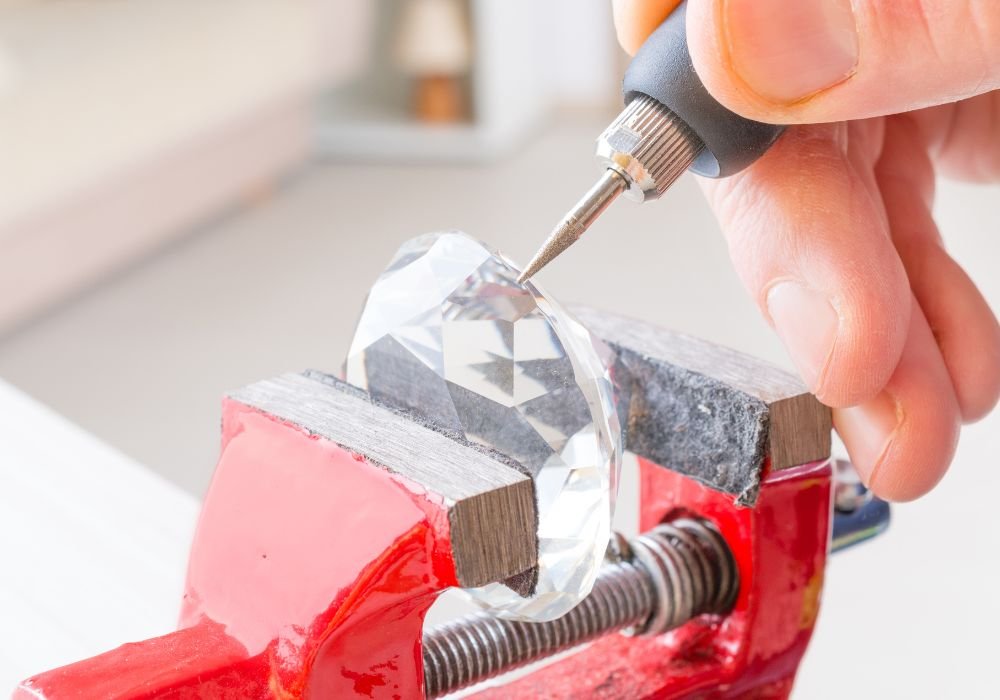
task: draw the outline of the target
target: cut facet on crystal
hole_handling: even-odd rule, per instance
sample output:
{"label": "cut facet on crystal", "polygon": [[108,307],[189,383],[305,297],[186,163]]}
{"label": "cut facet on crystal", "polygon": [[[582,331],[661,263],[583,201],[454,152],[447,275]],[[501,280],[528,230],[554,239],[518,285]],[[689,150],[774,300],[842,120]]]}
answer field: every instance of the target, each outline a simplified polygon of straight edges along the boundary
{"label": "cut facet on crystal", "polygon": [[551,620],[567,612],[589,593],[607,548],[621,458],[621,437],[608,366],[611,351],[531,283],[517,284],[518,270],[499,254],[461,232],[422,235],[404,244],[369,293],[344,369],[345,380],[366,389],[375,399],[413,412],[447,430],[513,458],[534,479],[539,517],[538,581],[533,594],[524,597],[500,582],[466,592],[482,606],[510,619]]}

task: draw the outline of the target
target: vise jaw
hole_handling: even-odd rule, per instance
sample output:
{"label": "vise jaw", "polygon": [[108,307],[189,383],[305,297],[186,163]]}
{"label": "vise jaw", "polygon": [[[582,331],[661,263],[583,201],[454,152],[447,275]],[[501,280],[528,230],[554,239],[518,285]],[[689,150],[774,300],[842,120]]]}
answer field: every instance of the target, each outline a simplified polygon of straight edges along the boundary
{"label": "vise jaw", "polygon": [[797,377],[749,355],[695,338],[587,307],[573,306],[572,310],[582,323],[615,350],[615,377],[625,404],[618,409],[626,434],[626,449],[657,464],[665,465],[720,492],[733,495],[739,505],[754,505],[764,474],[829,457],[831,446],[831,411],[812,396]]}

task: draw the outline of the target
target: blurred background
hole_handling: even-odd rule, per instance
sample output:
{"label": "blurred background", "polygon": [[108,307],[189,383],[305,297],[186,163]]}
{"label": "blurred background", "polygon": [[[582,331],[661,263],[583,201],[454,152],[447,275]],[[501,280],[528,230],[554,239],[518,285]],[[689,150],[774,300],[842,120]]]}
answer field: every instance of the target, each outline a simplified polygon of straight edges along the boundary
{"label": "blurred background", "polygon": [[[627,59],[616,44],[607,0],[179,0],[6,1],[0,5],[0,371],[0,389],[23,391],[197,499],[207,486],[217,453],[220,399],[226,391],[265,377],[309,367],[337,371],[368,288],[402,241],[424,231],[464,229],[524,263],[555,222],[600,173],[592,155],[594,139],[621,105],[618,84]],[[999,486],[997,454],[1000,421],[995,414],[966,431],[953,472],[931,497],[896,509],[896,521],[887,537],[835,559],[829,570],[825,605],[797,697],[940,697],[947,693],[983,698],[992,679],[989,629],[1000,621],[1000,605],[990,583],[1000,572],[1000,527],[990,513]],[[587,238],[538,277],[551,295],[644,318],[791,366],[729,268],[724,242],[692,179],[685,177],[658,203],[641,208],[625,200],[611,209]],[[1000,189],[942,183],[937,212],[948,244],[996,308],[1000,303]]]}

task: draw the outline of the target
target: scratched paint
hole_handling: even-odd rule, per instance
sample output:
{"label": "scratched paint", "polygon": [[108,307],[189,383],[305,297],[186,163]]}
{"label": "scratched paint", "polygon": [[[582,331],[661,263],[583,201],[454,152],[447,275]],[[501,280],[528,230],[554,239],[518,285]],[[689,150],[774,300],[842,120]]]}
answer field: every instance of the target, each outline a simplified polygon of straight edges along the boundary
{"label": "scratched paint", "polygon": [[641,459],[640,530],[650,529],[671,514],[696,514],[715,522],[732,549],[741,577],[741,591],[733,611],[725,617],[702,617],[664,635],[651,638],[630,638],[618,635],[603,637],[579,652],[502,687],[474,694],[477,699],[517,700],[544,697],[550,700],[578,698],[684,698],[709,696],[715,698],[787,698],[815,622],[827,553],[830,523],[831,473],[828,463],[820,462],[771,473],[763,482],[755,508],[735,507],[732,496],[715,492],[688,478]]}
{"label": "scratched paint", "polygon": [[230,400],[224,404],[223,448],[192,546],[179,632],[135,644],[32,678],[22,684],[21,697],[114,697],[124,699],[179,697],[316,698],[323,697],[411,698],[421,696],[421,630],[424,615],[439,591],[456,583],[449,547],[447,512],[441,500],[336,445]]}

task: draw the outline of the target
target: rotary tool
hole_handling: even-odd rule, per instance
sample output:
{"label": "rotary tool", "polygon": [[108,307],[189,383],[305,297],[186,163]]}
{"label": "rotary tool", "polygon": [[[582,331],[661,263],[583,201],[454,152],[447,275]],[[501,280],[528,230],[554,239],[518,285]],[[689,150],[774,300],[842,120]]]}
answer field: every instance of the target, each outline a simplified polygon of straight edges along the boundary
{"label": "rotary tool", "polygon": [[640,48],[626,70],[623,81],[624,109],[597,140],[597,156],[606,168],[599,180],[559,223],[519,277],[520,282],[527,280],[580,238],[583,234],[620,194],[642,202],[659,198],[686,169],[711,178],[726,177],[746,168],[770,148],[783,131],[784,126],[761,123],[742,117],[725,108],[710,95],[696,73],[688,49],[685,26],[686,3],[682,3],[650,36]]}

